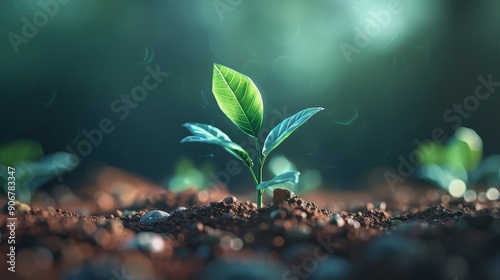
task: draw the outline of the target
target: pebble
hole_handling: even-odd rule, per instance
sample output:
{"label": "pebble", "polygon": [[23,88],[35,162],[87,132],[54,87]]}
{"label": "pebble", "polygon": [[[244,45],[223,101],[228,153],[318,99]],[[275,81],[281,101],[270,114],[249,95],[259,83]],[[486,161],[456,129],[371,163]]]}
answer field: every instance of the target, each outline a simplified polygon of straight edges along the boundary
{"label": "pebble", "polygon": [[295,194],[289,190],[277,188],[273,190],[273,204],[278,204],[291,198],[295,196]]}
{"label": "pebble", "polygon": [[185,210],[188,208],[181,206],[177,207],[172,213],[172,214],[176,212],[180,212]]}
{"label": "pebble", "polygon": [[148,224],[161,221],[167,221],[170,215],[167,212],[159,210],[153,210],[144,214],[140,219],[140,223],[144,223]]}
{"label": "pebble", "polygon": [[227,204],[232,204],[237,202],[239,200],[234,196],[229,196],[225,198],[222,201],[226,203]]}

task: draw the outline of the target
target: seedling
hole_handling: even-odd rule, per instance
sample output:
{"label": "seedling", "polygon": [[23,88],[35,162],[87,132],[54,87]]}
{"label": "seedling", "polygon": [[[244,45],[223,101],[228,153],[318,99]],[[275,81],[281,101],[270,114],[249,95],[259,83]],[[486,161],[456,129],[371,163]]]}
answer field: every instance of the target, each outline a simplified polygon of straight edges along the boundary
{"label": "seedling", "polygon": [[[68,172],[77,167],[78,162],[73,155],[65,152],[57,152],[53,154],[44,155],[41,144],[36,141],[27,139],[20,139],[0,146],[0,184],[4,192],[9,195],[15,190],[15,198],[21,202],[30,203],[32,196],[39,187],[51,180],[55,177],[59,178],[61,174]],[[14,187],[7,183],[12,181],[15,177],[15,182]],[[15,170],[15,173],[9,173],[8,170]]]}
{"label": "seedling", "polygon": [[264,164],[268,155],[299,127],[315,114],[324,108],[318,107],[305,109],[284,120],[271,130],[264,142],[262,150],[258,138],[263,122],[263,104],[262,97],[257,87],[249,77],[229,68],[218,64],[214,64],[212,84],[212,91],[219,107],[223,112],[241,131],[254,138],[257,152],[256,167],[248,152],[239,145],[233,142],[226,134],[216,127],[207,124],[193,123],[185,123],[184,126],[194,135],[185,137],[180,143],[197,142],[218,145],[245,164],[249,169],[255,183],[257,191],[257,204],[260,209],[263,205],[262,198],[265,189],[272,186],[298,183],[300,173],[296,171],[286,171],[267,181],[262,181],[262,172]]}

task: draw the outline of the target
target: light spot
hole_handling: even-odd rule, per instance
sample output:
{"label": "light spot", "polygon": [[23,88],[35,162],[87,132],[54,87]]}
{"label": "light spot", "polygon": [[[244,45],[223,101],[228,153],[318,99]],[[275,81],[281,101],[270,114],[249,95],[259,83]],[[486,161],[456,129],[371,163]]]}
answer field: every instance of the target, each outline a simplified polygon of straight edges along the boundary
{"label": "light spot", "polygon": [[232,240],[231,238],[230,246],[233,250],[238,251],[243,247],[243,243],[241,239],[239,238],[233,238]]}
{"label": "light spot", "polygon": [[281,155],[276,155],[271,158],[269,162],[269,168],[271,172],[275,175],[281,174],[282,172],[294,170],[296,168],[292,162],[288,160],[285,156]]}
{"label": "light spot", "polygon": [[35,250],[34,259],[35,263],[39,268],[44,269],[48,268],[52,265],[53,261],[53,257],[52,253],[46,248],[44,247],[40,247]]}
{"label": "light spot", "polygon": [[224,236],[220,239],[220,246],[224,249],[226,250],[231,248],[231,244],[232,240],[231,236],[226,235]]}
{"label": "light spot", "polygon": [[303,193],[311,191],[318,188],[321,185],[322,181],[322,176],[320,172],[318,170],[314,169],[310,169],[305,171],[301,174],[301,180],[300,180],[296,190],[299,193]]}
{"label": "light spot", "polygon": [[478,200],[481,202],[485,202],[487,201],[487,197],[485,192],[480,192],[478,196]]}
{"label": "light spot", "polygon": [[500,195],[500,191],[499,193],[498,189],[494,188],[489,188],[486,193],[486,197],[490,200],[495,200],[499,199]]}
{"label": "light spot", "polygon": [[458,198],[463,196],[467,188],[465,182],[461,181],[463,180],[456,179],[454,180],[452,180],[448,186],[448,190],[453,197]]}
{"label": "light spot", "polygon": [[284,238],[281,236],[276,236],[273,240],[273,242],[274,246],[279,247],[283,246],[285,242]]}
{"label": "light spot", "polygon": [[135,246],[144,250],[146,250],[150,251],[154,253],[162,252],[163,251],[165,247],[165,243],[162,236],[158,234],[150,232],[142,232],[137,235],[135,240],[130,244],[128,248],[135,248]]}
{"label": "light spot", "polygon": [[477,198],[477,193],[473,190],[467,190],[464,194],[463,196],[465,201],[468,202],[472,202],[476,200]]}

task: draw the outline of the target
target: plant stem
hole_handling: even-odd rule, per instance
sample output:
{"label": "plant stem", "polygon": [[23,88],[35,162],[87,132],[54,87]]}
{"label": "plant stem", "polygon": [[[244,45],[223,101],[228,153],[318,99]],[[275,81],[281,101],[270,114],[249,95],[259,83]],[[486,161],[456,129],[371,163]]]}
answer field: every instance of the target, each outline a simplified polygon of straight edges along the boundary
{"label": "plant stem", "polygon": [[[257,174],[258,184],[262,183],[262,169],[261,156],[261,152],[259,143],[258,138],[255,138],[255,143],[257,154]],[[257,204],[258,208],[262,208],[263,207],[262,198],[264,190],[257,190]]]}
{"label": "plant stem", "polygon": [[263,168],[266,158],[266,156],[262,156],[259,162],[260,170],[261,177],[261,181],[262,183],[262,178]]}
{"label": "plant stem", "polygon": [[247,168],[250,170],[250,171],[253,178],[255,184],[258,185],[259,183],[255,174],[254,170],[250,167]]}
{"label": "plant stem", "polygon": [[264,189],[260,189],[262,190],[257,190],[257,205],[259,209],[262,208],[263,204],[262,200],[264,191]]}

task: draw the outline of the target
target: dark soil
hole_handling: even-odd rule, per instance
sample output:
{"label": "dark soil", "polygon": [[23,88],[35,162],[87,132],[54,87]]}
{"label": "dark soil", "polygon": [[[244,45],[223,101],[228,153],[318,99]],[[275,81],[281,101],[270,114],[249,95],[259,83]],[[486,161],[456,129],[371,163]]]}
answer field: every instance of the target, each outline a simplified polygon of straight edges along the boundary
{"label": "dark soil", "polygon": [[[273,203],[259,210],[254,203],[239,200],[219,188],[204,195],[204,199],[223,195],[228,197],[207,204],[193,191],[178,196],[171,193],[155,194],[129,207],[138,211],[118,210],[102,216],[85,216],[59,209],[48,209],[42,205],[19,205],[16,235],[17,256],[16,273],[8,272],[5,267],[7,248],[7,214],[0,214],[2,241],[0,245],[0,279],[114,279],[118,280],[171,279],[377,279],[500,279],[500,203],[496,201],[466,203],[460,199],[429,206],[391,203],[378,205],[368,204],[356,210],[333,213],[286,191],[276,191]],[[148,210],[158,209],[168,211],[171,215],[168,219],[149,223],[141,223],[140,218]],[[171,211],[179,205],[193,205],[184,210]]]}

